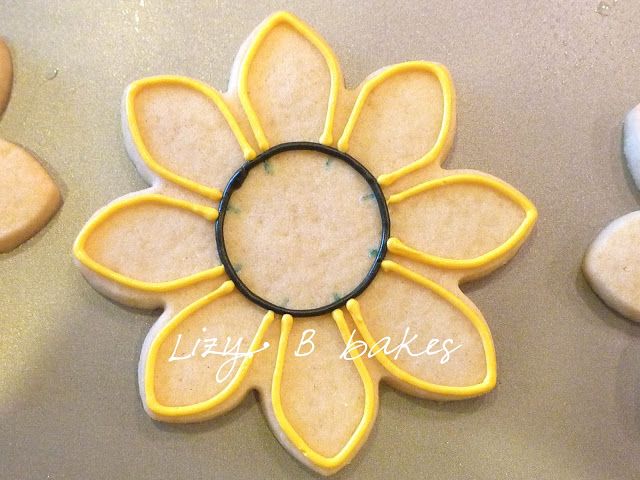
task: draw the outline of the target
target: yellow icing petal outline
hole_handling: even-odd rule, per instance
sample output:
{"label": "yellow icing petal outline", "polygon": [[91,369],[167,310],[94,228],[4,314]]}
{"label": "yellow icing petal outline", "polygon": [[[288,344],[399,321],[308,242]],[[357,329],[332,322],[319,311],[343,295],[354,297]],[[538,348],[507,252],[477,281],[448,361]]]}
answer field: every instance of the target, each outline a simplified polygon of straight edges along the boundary
{"label": "yellow icing petal outline", "polygon": [[[345,465],[351,458],[357,448],[365,438],[375,416],[375,385],[361,357],[354,357],[353,352],[348,352],[363,382],[365,394],[363,415],[354,432],[342,449],[335,456],[327,457],[317,452],[307,444],[303,438],[296,431],[287,418],[281,402],[281,384],[289,336],[293,325],[292,315],[284,314],[281,321],[281,330],[275,368],[272,383],[271,399],[275,416],[283,432],[296,448],[312,463],[324,469],[338,469]],[[339,309],[332,311],[332,316],[346,345],[349,340],[351,333],[346,323],[343,312]]]}
{"label": "yellow icing petal outline", "polygon": [[90,219],[80,232],[73,245],[73,255],[86,267],[98,274],[121,285],[148,292],[167,292],[219,277],[224,273],[224,266],[219,266],[178,279],[162,282],[149,282],[135,279],[119,273],[99,263],[90,257],[86,251],[86,243],[91,234],[113,215],[130,207],[147,203],[155,203],[187,210],[213,223],[219,217],[216,209],[199,205],[183,200],[173,198],[158,194],[142,194],[115,201],[98,212],[94,217]]}
{"label": "yellow icing petal outline", "polygon": [[389,186],[399,179],[429,164],[441,156],[451,130],[454,105],[454,90],[451,77],[447,69],[441,64],[423,61],[410,61],[393,65],[388,67],[364,83],[359,93],[342,135],[339,140],[337,146],[340,151],[347,152],[349,147],[349,141],[362,110],[368,97],[373,90],[389,78],[395,75],[411,71],[424,71],[434,75],[439,81],[443,97],[443,117],[441,127],[434,145],[426,154],[419,159],[392,172],[380,175],[377,179],[380,186]]}
{"label": "yellow icing petal outline", "polygon": [[[236,373],[230,382],[218,393],[209,399],[195,404],[179,406],[169,406],[161,404],[157,399],[155,393],[155,367],[160,347],[169,335],[187,318],[214,301],[232,292],[235,288],[233,282],[228,280],[214,291],[194,302],[179,312],[158,334],[154,339],[148,351],[144,375],[144,389],[146,404],[151,411],[158,415],[166,417],[179,417],[195,415],[212,409],[227,400],[239,387],[246,376],[252,364],[254,355],[245,355]],[[264,336],[275,317],[273,311],[268,311],[263,318],[251,343],[248,352],[255,352],[260,350]]]}
{"label": "yellow icing petal outline", "polygon": [[222,195],[221,191],[217,188],[209,187],[175,173],[165,167],[156,161],[147,148],[141,134],[135,110],[135,100],[138,94],[145,88],[161,85],[178,85],[190,88],[203,95],[213,102],[225,119],[236,139],[246,160],[254,159],[256,154],[246,139],[232,113],[219,92],[211,87],[199,81],[186,77],[170,75],[143,78],[130,84],[128,90],[125,104],[126,108],[126,117],[132,140],[141,158],[150,169],[160,176],[186,189],[218,202]]}
{"label": "yellow icing petal outline", "polygon": [[[477,396],[488,392],[495,387],[497,375],[496,356],[493,341],[488,326],[478,314],[462,300],[451,292],[433,281],[410,270],[390,260],[386,260],[381,263],[383,271],[397,274],[426,288],[439,296],[461,312],[472,324],[479,334],[485,354],[486,368],[485,377],[481,383],[469,386],[450,386],[435,384],[418,378],[394,364],[385,353],[378,348],[375,358],[391,375],[408,384],[423,391],[452,398],[465,398]],[[370,332],[362,315],[359,303],[354,299],[350,299],[346,306],[359,332],[371,351],[375,348],[376,341]]]}
{"label": "yellow icing petal outline", "polygon": [[449,185],[468,184],[486,186],[514,202],[524,210],[525,217],[520,225],[504,243],[490,251],[477,257],[468,259],[457,259],[442,257],[426,253],[409,247],[396,237],[392,237],[388,240],[387,245],[389,251],[413,260],[441,268],[454,270],[459,269],[475,268],[484,266],[510,251],[519,247],[524,241],[535,224],[538,215],[536,208],[530,200],[517,190],[508,185],[490,177],[476,174],[455,174],[422,183],[402,192],[390,196],[387,201],[388,205],[395,204],[420,193]]}
{"label": "yellow icing petal outline", "polygon": [[255,35],[248,49],[240,70],[238,95],[260,149],[264,151],[268,149],[270,145],[257,114],[249,97],[248,88],[248,77],[251,64],[266,36],[278,25],[285,24],[293,28],[320,51],[326,61],[330,74],[330,89],[326,115],[323,132],[320,137],[319,142],[326,145],[331,145],[333,141],[332,133],[340,79],[340,70],[338,62],[330,46],[309,26],[290,13],[282,11],[274,14],[265,21]]}

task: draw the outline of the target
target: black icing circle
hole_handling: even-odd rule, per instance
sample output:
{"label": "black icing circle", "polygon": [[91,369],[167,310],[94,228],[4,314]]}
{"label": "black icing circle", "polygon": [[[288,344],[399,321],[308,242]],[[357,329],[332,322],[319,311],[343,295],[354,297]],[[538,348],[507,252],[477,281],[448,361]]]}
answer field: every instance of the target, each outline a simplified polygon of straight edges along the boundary
{"label": "black icing circle", "polygon": [[[356,297],[362,293],[374,279],[379,270],[387,251],[387,241],[390,235],[390,218],[385,198],[381,188],[376,179],[368,170],[353,157],[332,147],[317,143],[309,142],[290,142],[277,145],[265,151],[252,160],[243,164],[231,177],[225,188],[219,204],[219,214],[215,224],[215,235],[219,256],[227,274],[241,293],[252,302],[278,314],[289,314],[294,317],[309,317],[328,313],[345,305],[349,299]],[[382,231],[378,252],[372,265],[365,277],[352,291],[331,303],[316,308],[296,310],[278,306],[259,296],[246,286],[240,278],[232,265],[227,253],[224,237],[224,220],[231,196],[236,190],[240,189],[250,171],[276,155],[286,152],[295,150],[314,151],[333,157],[346,163],[362,176],[372,191],[379,209]]]}

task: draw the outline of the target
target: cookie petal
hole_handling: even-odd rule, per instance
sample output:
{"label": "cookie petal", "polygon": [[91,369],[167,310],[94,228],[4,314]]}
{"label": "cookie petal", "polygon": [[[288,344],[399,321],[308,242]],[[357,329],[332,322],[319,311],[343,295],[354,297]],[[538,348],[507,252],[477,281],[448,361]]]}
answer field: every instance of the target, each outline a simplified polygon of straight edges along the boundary
{"label": "cookie petal", "polygon": [[12,85],[13,71],[10,51],[4,42],[0,38],[0,115],[3,113],[8,103],[10,97]]}
{"label": "cookie petal", "polygon": [[496,378],[495,352],[490,332],[481,315],[460,292],[453,293],[437,283],[391,261],[383,261],[382,269],[370,287],[356,300],[349,300],[347,308],[368,348],[367,355],[376,359],[385,369],[390,383],[411,394],[437,399],[458,399],[476,396],[488,392],[495,386]]}
{"label": "cookie petal", "polygon": [[628,167],[637,188],[640,189],[640,105],[638,105],[627,114],[624,124],[624,151]]}
{"label": "cookie petal", "polygon": [[441,162],[447,154],[452,141],[455,128],[455,94],[449,73],[443,65],[422,61],[413,61],[387,67],[376,73],[364,82],[338,144],[338,148],[354,156],[378,177],[379,183],[384,186],[389,185],[404,176],[435,161]]}
{"label": "cookie petal", "polygon": [[640,322],[640,212],[633,212],[615,220],[604,229],[593,242],[586,253],[583,264],[583,269],[585,276],[596,293],[612,308],[631,320]]}
{"label": "cookie petal", "polygon": [[166,323],[160,321],[149,334],[144,346],[140,366],[141,394],[145,407],[151,416],[169,421],[182,422],[210,418],[229,409],[241,400],[240,391],[246,392],[246,388],[239,390],[253,363],[260,352],[269,348],[268,342],[263,342],[264,336],[274,317],[273,312],[267,312],[245,299],[234,287],[232,281],[226,281],[218,289],[193,303],[175,315]]}
{"label": "cookie petal", "polygon": [[260,25],[249,39],[249,43],[239,64],[238,81],[238,95],[259,146],[263,150],[280,143],[292,141],[318,141],[328,145],[332,143],[332,134],[338,91],[343,82],[337,60],[328,44],[310,27],[288,12],[280,12],[271,16]]}
{"label": "cookie petal", "polygon": [[220,200],[221,192],[233,172],[242,164],[243,160],[255,157],[255,153],[248,143],[232,113],[219,92],[203,83],[185,77],[173,76],[158,76],[139,80],[131,84],[125,92],[123,122],[124,132],[128,151],[143,176],[152,184],[156,175],[213,200]]}
{"label": "cookie petal", "polygon": [[352,357],[344,350],[351,335],[341,310],[333,311],[333,323],[328,315],[294,322],[291,316],[283,315],[277,360],[272,382],[271,404],[267,406],[268,416],[281,442],[301,461],[320,472],[326,474],[335,472],[348,463],[366,439],[374,420],[377,407],[377,397],[375,387],[362,359]]}
{"label": "cookie petal", "polygon": [[219,264],[215,242],[213,223],[217,217],[217,210],[157,194],[135,194],[115,201],[96,213],[82,229],[74,245],[74,255],[79,262],[91,270],[110,280],[122,285],[147,292],[166,292],[220,276],[225,271]]}
{"label": "cookie petal", "polygon": [[537,212],[533,204],[523,195],[512,187],[491,177],[474,173],[452,175],[425,182],[403,192],[391,196],[388,201],[390,210],[392,229],[388,247],[391,252],[430,265],[446,269],[469,269],[503,264],[514,254],[529,234],[537,218]]}
{"label": "cookie petal", "polygon": [[30,238],[43,228],[57,210],[61,204],[61,197],[58,189],[51,178],[40,164],[32,155],[22,148],[0,139],[0,253],[9,251]]}

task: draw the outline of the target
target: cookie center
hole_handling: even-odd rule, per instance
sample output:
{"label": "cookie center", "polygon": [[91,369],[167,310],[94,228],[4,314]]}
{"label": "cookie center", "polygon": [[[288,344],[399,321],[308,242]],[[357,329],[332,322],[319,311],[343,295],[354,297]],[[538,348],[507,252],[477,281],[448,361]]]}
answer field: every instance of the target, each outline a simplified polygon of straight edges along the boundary
{"label": "cookie center", "polygon": [[389,216],[384,196],[374,176],[354,158],[331,147],[311,142],[294,142],[276,145],[237,170],[228,182],[219,205],[219,216],[216,222],[216,238],[219,255],[227,273],[240,292],[256,304],[280,314],[288,313],[295,317],[319,315],[340,307],[364,291],[376,275],[386,252],[386,242],[389,236]]}

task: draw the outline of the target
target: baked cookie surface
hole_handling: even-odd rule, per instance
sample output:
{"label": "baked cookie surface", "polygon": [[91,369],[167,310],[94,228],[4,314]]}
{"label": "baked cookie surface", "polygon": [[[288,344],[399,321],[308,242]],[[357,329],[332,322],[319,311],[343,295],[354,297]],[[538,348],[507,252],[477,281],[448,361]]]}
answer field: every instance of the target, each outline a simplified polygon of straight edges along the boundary
{"label": "baked cookie surface", "polygon": [[[458,287],[461,282],[483,276],[507,262],[522,246],[538,215],[530,201],[508,184],[476,170],[442,170],[455,130],[455,97],[449,73],[442,65],[420,61],[401,63],[376,71],[354,90],[346,90],[335,55],[318,33],[292,15],[281,11],[264,20],[243,44],[234,65],[228,91],[223,94],[198,81],[173,75],[137,80],[126,89],[123,105],[123,126],[128,152],[151,188],[115,200],[94,215],[80,233],[73,248],[77,264],[90,283],[111,298],[130,306],[165,309],[144,342],[139,367],[140,392],[145,410],[157,421],[190,422],[213,418],[235,407],[250,390],[259,391],[262,407],[276,437],[300,462],[323,474],[332,474],[347,464],[366,441],[378,409],[378,384],[382,380],[412,395],[439,400],[463,399],[488,393],[496,384],[496,360],[491,334],[481,313]],[[289,151],[271,155],[281,145],[290,145]],[[225,252],[217,239],[224,238]]]}
{"label": "baked cookie surface", "polygon": [[[52,179],[34,156],[22,147],[0,139],[0,253],[8,252],[30,238],[43,228],[61,205],[61,194]],[[10,98],[13,74],[10,51],[0,38],[0,116],[4,111]]]}
{"label": "baked cookie surface", "polygon": [[[583,271],[592,288],[607,305],[629,319],[640,322],[640,212],[636,211],[625,215],[615,220],[600,232],[587,251],[583,261]],[[640,188],[640,104],[629,112],[624,122],[624,152],[628,167],[636,186]]]}

